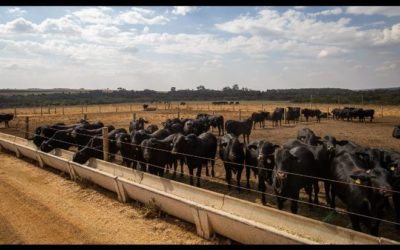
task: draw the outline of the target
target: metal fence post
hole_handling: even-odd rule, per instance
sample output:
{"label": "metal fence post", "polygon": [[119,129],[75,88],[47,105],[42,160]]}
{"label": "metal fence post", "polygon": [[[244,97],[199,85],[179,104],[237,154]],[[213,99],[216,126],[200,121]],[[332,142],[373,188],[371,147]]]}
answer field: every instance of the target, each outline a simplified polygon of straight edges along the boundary
{"label": "metal fence post", "polygon": [[25,139],[28,139],[29,137],[29,117],[27,117],[29,116],[25,117]]}
{"label": "metal fence post", "polygon": [[104,161],[108,161],[109,159],[109,148],[108,131],[108,127],[104,127],[102,128],[103,144],[103,157]]}

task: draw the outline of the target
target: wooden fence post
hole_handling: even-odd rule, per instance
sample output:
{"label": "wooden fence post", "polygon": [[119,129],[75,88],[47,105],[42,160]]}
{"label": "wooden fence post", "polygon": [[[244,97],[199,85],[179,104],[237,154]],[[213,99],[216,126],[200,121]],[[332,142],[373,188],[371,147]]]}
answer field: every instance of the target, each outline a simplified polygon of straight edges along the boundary
{"label": "wooden fence post", "polygon": [[27,117],[29,116],[25,117],[25,139],[28,139],[29,137],[29,117]]}
{"label": "wooden fence post", "polygon": [[108,131],[108,127],[104,127],[102,128],[103,144],[103,157],[104,161],[108,161],[109,159],[109,148]]}
{"label": "wooden fence post", "polygon": [[87,116],[86,112],[83,116],[83,118],[86,122],[87,118]]}

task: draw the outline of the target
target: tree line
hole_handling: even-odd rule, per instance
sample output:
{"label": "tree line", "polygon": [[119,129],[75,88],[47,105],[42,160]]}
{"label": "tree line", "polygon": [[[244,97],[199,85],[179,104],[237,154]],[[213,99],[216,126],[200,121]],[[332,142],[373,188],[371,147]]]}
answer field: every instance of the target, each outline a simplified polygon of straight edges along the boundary
{"label": "tree line", "polygon": [[225,87],[221,90],[206,89],[203,85],[198,86],[196,90],[178,90],[173,86],[170,91],[165,92],[150,90],[128,90],[121,88],[114,91],[92,90],[76,91],[76,90],[46,93],[38,91],[37,93],[21,94],[3,95],[0,89],[0,108],[8,108],[32,106],[51,106],[74,105],[125,103],[137,102],[141,103],[158,102],[183,101],[239,101],[243,100],[282,101],[289,101],[299,103],[314,103],[363,104],[396,105],[400,104],[400,88],[375,89],[371,90],[354,90],[334,88],[315,88],[293,89],[269,89],[265,91],[253,90],[246,88],[240,88],[236,84],[231,87]]}

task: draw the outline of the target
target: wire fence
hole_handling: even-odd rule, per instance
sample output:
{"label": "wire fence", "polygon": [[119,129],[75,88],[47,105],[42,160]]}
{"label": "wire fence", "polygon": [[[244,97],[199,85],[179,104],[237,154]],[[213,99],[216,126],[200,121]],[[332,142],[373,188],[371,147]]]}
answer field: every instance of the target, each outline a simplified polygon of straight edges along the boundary
{"label": "wire fence", "polygon": [[[257,190],[235,185],[234,183],[229,186],[242,190],[250,191],[259,194],[266,195],[271,197],[280,198],[301,203],[326,209],[334,211],[340,214],[350,214],[387,223],[396,225],[400,225],[400,223],[370,216],[363,214],[356,213],[348,211],[342,211],[331,207],[305,201],[275,194],[264,192]],[[166,166],[160,166],[148,163],[143,161],[139,161],[138,159],[128,158],[126,157],[124,158],[136,162],[140,164],[145,164],[145,165],[154,167],[164,171],[166,168]],[[68,144],[72,146],[79,146],[78,144],[51,138],[55,141],[64,142],[62,143]],[[93,150],[104,153],[104,151],[100,148],[90,148]],[[195,155],[190,155],[179,153],[177,153],[187,157],[199,157]],[[320,178],[314,176],[300,175],[309,178],[313,178],[321,180]],[[200,180],[210,181],[209,180],[197,175]],[[107,152],[109,155],[118,156],[118,153],[113,153]],[[353,183],[339,182],[340,183],[353,185]],[[190,177],[194,177],[187,174],[188,173],[183,173],[184,175]],[[200,157],[207,160],[212,160],[209,158]],[[298,173],[292,173],[286,172],[288,174],[292,174],[294,175]],[[364,186],[367,188],[375,188],[370,186]],[[222,184],[228,186],[228,184],[224,183],[217,183]],[[28,132],[33,136],[35,133]],[[157,148],[150,148],[156,150],[160,150]],[[393,190],[391,191],[394,193],[397,191]],[[176,173],[178,171],[171,170]],[[326,180],[332,181],[336,181],[328,179]],[[12,128],[18,130],[18,128]],[[257,166],[251,166],[257,168]],[[94,137],[93,135],[89,137]],[[86,136],[88,135],[82,134]]]}

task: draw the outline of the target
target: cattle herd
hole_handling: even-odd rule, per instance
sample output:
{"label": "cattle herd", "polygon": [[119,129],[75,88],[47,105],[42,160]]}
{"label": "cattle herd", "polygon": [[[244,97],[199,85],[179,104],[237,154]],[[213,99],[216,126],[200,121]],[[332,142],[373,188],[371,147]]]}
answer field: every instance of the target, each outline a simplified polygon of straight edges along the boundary
{"label": "cattle herd", "polygon": [[333,119],[342,120],[346,119],[347,121],[351,120],[356,119],[358,118],[360,122],[365,122],[365,118],[369,118],[371,123],[372,122],[375,111],[372,109],[367,109],[365,110],[361,108],[347,107],[342,108],[344,109],[338,109],[340,108],[334,109],[332,111]]}
{"label": "cattle herd", "polygon": [[14,115],[12,114],[0,114],[0,123],[4,122],[5,123],[5,127],[8,128],[9,126],[9,121],[11,121],[14,117]]}
{"label": "cattle herd", "polygon": [[[112,160],[119,151],[126,167],[137,169],[161,176],[173,169],[173,180],[180,164],[180,176],[183,177],[183,169],[186,164],[189,171],[191,185],[194,185],[193,175],[196,169],[196,185],[200,186],[202,167],[206,169],[206,175],[210,177],[209,168],[211,166],[211,177],[215,176],[214,169],[217,151],[225,169],[225,177],[229,190],[233,186],[241,190],[241,176],[244,169],[246,176],[246,189],[250,188],[250,176],[252,172],[257,179],[262,203],[266,204],[265,194],[268,183],[274,191],[279,209],[283,208],[285,200],[291,200],[291,213],[297,213],[300,190],[304,189],[308,197],[308,202],[311,208],[318,203],[319,181],[324,183],[326,202],[334,210],[336,195],[346,206],[354,230],[361,231],[360,223],[365,225],[371,235],[377,235],[380,221],[391,196],[396,212],[396,222],[400,223],[400,153],[392,150],[364,147],[348,140],[339,141],[331,135],[317,136],[310,128],[300,128],[295,138],[290,139],[280,146],[266,139],[249,140],[250,134],[258,122],[260,127],[265,126],[265,120],[271,119],[274,125],[282,120],[283,108],[276,108],[273,113],[265,112],[254,113],[244,121],[232,120],[224,121],[224,116],[199,113],[195,119],[184,118],[168,119],[161,123],[163,128],[150,123],[142,118],[130,121],[128,130],[108,125],[109,152]],[[69,149],[73,145],[79,150],[73,155],[73,161],[83,164],[91,157],[103,159],[103,144],[102,129],[105,125],[101,122],[90,123],[82,119],[75,124],[69,125],[59,123],[37,127],[31,139],[40,150],[48,152],[55,148]],[[374,116],[367,110],[361,111],[346,109],[332,111],[334,117],[361,117]],[[300,117],[300,109],[290,107],[286,113],[287,120],[297,122]],[[301,113],[306,117],[315,117],[318,121],[322,114],[319,110],[303,109]],[[218,139],[209,129],[218,129]],[[233,175],[236,175],[236,184],[232,184]],[[243,134],[243,143],[239,140]]]}

